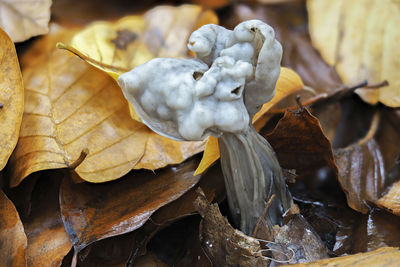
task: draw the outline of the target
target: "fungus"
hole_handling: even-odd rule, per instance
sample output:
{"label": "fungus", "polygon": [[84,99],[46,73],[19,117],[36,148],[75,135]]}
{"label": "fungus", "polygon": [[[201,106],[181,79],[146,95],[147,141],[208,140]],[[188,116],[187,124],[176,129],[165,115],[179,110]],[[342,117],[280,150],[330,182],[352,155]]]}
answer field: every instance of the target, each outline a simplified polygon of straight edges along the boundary
{"label": "fungus", "polygon": [[282,214],[291,207],[293,202],[274,151],[266,140],[256,132],[251,123],[251,119],[264,103],[270,101],[275,92],[275,85],[279,76],[282,51],[281,45],[275,38],[273,28],[258,20],[251,20],[240,23],[231,31],[220,26],[211,24],[203,26],[191,34],[187,47],[196,54],[196,59],[155,58],[120,76],[118,82],[124,94],[142,120],[149,128],[162,135],[175,140],[202,140],[210,135],[219,138],[222,171],[223,169],[229,207],[234,224],[247,234],[252,233],[258,219],[263,213],[267,201],[274,195],[265,218],[269,225],[282,224]]}

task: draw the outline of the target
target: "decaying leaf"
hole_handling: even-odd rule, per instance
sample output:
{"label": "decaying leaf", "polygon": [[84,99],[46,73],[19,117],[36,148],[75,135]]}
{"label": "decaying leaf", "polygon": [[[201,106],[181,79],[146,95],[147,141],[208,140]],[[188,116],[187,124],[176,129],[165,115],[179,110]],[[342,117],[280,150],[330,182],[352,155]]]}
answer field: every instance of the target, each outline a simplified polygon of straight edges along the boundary
{"label": "decaying leaf", "polygon": [[7,197],[1,189],[0,192],[0,266],[7,266],[14,267],[26,266],[26,256],[27,238],[25,234],[23,226],[17,211],[11,201]]}
{"label": "decaying leaf", "polygon": [[238,230],[235,230],[221,214],[217,204],[210,204],[200,190],[199,196],[194,203],[195,207],[203,218],[202,222],[200,224],[200,241],[203,248],[210,259],[215,266],[227,266],[231,265],[238,266],[268,266],[269,261],[262,256],[261,251],[261,245],[257,239],[247,236]]}
{"label": "decaying leaf", "polygon": [[122,179],[108,184],[92,184],[86,183],[74,184],[70,178],[66,177],[63,182],[61,188],[60,197],[61,209],[64,223],[74,245],[79,251],[92,242],[116,235],[120,235],[134,230],[142,226],[157,209],[175,200],[187,191],[197,183],[201,176],[193,176],[194,170],[198,162],[195,158],[176,167],[168,167],[155,173],[148,171],[138,171],[132,172]]}
{"label": "decaying leaf", "polygon": [[36,267],[47,266],[60,266],[63,259],[68,253],[73,245],[65,229],[61,216],[59,204],[59,189],[61,180],[60,173],[52,173],[48,172],[41,176],[36,185],[32,195],[32,210],[30,214],[27,218],[23,218],[23,222],[28,240],[27,253],[27,265]]}
{"label": "decaying leaf", "polygon": [[[303,83],[300,77],[294,71],[287,68],[281,68],[281,72],[276,85],[276,91],[275,95],[272,100],[264,104],[259,112],[254,115],[253,120],[253,125],[259,130],[265,123],[263,116],[275,105],[280,101],[289,95],[299,91],[303,89]],[[210,137],[207,143],[202,160],[197,170],[196,169],[196,174],[199,174],[206,170],[211,164],[218,160],[220,156],[219,152],[218,139]]]}
{"label": "decaying leaf", "polygon": [[125,17],[115,22],[95,22],[74,36],[69,46],[59,44],[59,48],[65,48],[76,54],[89,63],[108,73],[115,78],[119,75],[155,57],[183,57],[187,56],[187,50],[186,46],[187,40],[192,31],[205,24],[212,23],[218,23],[218,19],[214,12],[206,10],[199,6],[193,5],[183,5],[178,7],[166,6],[159,6],[148,11],[142,16],[131,16]]}
{"label": "decaying leaf", "polygon": [[5,0],[0,0],[0,27],[5,30],[14,42],[20,42],[28,39],[34,36],[44,34],[48,32],[48,25],[50,18],[50,7],[53,0],[27,0],[23,1]]}
{"label": "decaying leaf", "polygon": [[[22,118],[23,106],[23,100],[24,94],[23,89],[22,78],[14,45],[5,32],[0,27],[0,149],[0,170],[3,169],[16,145],[18,138]],[[1,0],[0,2],[0,15],[1,13]]]}
{"label": "decaying leaf", "polygon": [[284,265],[287,267],[319,267],[323,266],[330,267],[328,266],[337,267],[362,267],[366,266],[387,267],[393,267],[398,266],[400,259],[400,252],[399,248],[388,247],[384,247],[378,249],[374,251],[341,257],[320,260],[318,261],[301,264],[291,265]]}
{"label": "decaying leaf", "polygon": [[377,205],[386,209],[390,211],[394,214],[400,216],[400,181],[394,184],[393,184],[388,193],[383,196],[379,199],[376,201]]}
{"label": "decaying leaf", "polygon": [[366,1],[359,1],[355,0],[347,1],[340,0],[330,1],[308,0],[307,5],[309,17],[310,32],[313,43],[330,65],[335,67],[345,84],[355,84],[367,78],[369,82],[377,83],[387,80],[390,85],[376,90],[358,90],[357,93],[368,103],[375,104],[379,101],[390,107],[400,107],[400,79],[398,75],[398,70],[400,63],[400,49],[398,45],[400,34],[398,27],[400,23],[400,2],[387,0],[377,2],[372,0]]}
{"label": "decaying leaf", "polygon": [[363,213],[367,213],[368,209],[365,201],[376,202],[384,194],[387,187],[400,178],[400,177],[389,177],[389,171],[395,166],[397,158],[400,154],[400,149],[397,145],[400,141],[400,135],[398,131],[400,126],[400,122],[391,110],[383,110],[376,113],[372,121],[370,129],[366,136],[357,142],[349,146],[335,151],[335,158],[339,172],[339,181],[347,196],[348,205],[352,208]]}
{"label": "decaying leaf", "polygon": [[294,111],[287,111],[271,133],[266,136],[266,138],[277,153],[278,160],[283,168],[290,169],[295,169],[298,174],[304,174],[310,171],[314,171],[326,166],[329,166],[332,170],[337,171],[330,142],[324,134],[318,120],[305,109],[301,109]]}
{"label": "decaying leaf", "polygon": [[[44,169],[63,168],[70,166],[79,158],[83,150],[89,150],[88,155],[75,170],[81,178],[93,182],[103,182],[116,179],[127,173],[139,163],[136,168],[148,168],[155,169],[171,164],[179,163],[192,155],[201,151],[205,145],[201,142],[187,143],[170,142],[155,135],[143,124],[131,119],[127,103],[119,87],[108,75],[94,68],[77,58],[55,48],[55,43],[60,40],[69,40],[74,31],[60,30],[59,33],[50,34],[37,42],[22,59],[23,71],[25,82],[25,109],[19,142],[11,160],[11,185],[16,186],[30,173]],[[154,147],[159,144],[164,144],[162,148]],[[157,154],[163,149],[163,157]]]}

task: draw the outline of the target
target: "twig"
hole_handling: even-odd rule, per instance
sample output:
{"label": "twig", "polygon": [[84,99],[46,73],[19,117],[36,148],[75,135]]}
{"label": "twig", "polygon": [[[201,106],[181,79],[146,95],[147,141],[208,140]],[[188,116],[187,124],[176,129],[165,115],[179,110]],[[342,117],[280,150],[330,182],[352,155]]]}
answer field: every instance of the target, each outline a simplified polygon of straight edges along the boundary
{"label": "twig", "polygon": [[261,223],[265,216],[273,201],[275,197],[275,194],[272,194],[270,198],[266,204],[264,209],[262,213],[257,222],[252,234],[252,237],[255,237],[256,233],[257,233]]}
{"label": "twig", "polygon": [[300,100],[301,100],[301,96],[299,95],[296,96],[296,101],[298,106],[301,112],[302,111],[304,110],[304,107]]}
{"label": "twig", "polygon": [[81,152],[80,157],[79,155],[78,159],[68,166],[70,169],[74,169],[78,167],[84,160],[89,153],[89,150],[86,148],[84,148]]}
{"label": "twig", "polygon": [[358,145],[363,145],[374,137],[378,128],[380,120],[380,112],[378,111],[374,113],[369,131],[368,132],[362,139],[358,141]]}

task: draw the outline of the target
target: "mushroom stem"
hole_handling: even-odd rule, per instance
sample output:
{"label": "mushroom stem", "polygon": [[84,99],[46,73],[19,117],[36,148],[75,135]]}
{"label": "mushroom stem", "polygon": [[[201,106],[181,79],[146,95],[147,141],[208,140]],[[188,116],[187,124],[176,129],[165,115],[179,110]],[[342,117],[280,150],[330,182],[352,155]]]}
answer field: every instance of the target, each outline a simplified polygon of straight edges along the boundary
{"label": "mushroom stem", "polygon": [[221,164],[224,176],[229,206],[234,224],[239,227],[245,234],[251,234],[259,218],[263,213],[267,201],[274,195],[276,195],[266,214],[265,218],[269,226],[278,225],[282,225],[282,214],[292,206],[293,201],[282,174],[282,170],[276,157],[275,153],[269,143],[261,136],[256,131],[251,124],[244,132],[238,133],[224,133],[220,138],[219,147],[220,145]]}

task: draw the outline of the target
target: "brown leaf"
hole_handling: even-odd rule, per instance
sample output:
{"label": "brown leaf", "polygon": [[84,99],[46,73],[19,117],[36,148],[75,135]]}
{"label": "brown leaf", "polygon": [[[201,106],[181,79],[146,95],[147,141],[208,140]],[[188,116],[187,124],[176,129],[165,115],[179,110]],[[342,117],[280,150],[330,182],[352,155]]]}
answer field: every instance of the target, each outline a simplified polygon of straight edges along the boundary
{"label": "brown leaf", "polygon": [[89,184],[87,183],[75,184],[69,178],[65,178],[61,186],[60,197],[61,209],[64,223],[74,245],[79,251],[94,241],[117,235],[123,234],[134,230],[142,226],[157,209],[175,200],[196,184],[200,177],[192,175],[199,160],[193,159],[176,167],[168,167],[160,171],[156,174],[148,171],[136,171],[132,172],[122,179],[108,184]]}
{"label": "brown leaf", "polygon": [[399,248],[384,247],[374,251],[341,257],[335,258],[326,259],[313,262],[306,263],[293,265],[286,265],[284,266],[299,267],[311,267],[330,266],[335,267],[346,267],[350,266],[355,267],[374,266],[379,267],[392,267],[398,266],[400,259],[400,253]]}
{"label": "brown leaf", "polygon": [[[22,118],[23,106],[23,100],[24,94],[23,89],[22,78],[14,45],[5,32],[0,27],[0,149],[0,170],[3,169],[16,145],[18,138]],[[0,3],[0,12],[1,10],[1,1]]]}
{"label": "brown leaf", "polygon": [[[368,210],[365,201],[376,202],[382,195],[388,186],[394,182],[392,178],[388,175],[390,170],[395,166],[397,158],[400,154],[400,147],[394,144],[400,143],[400,135],[398,131],[400,127],[400,122],[393,112],[389,110],[383,110],[376,113],[372,121],[370,129],[366,136],[357,142],[345,148],[335,150],[335,157],[339,172],[339,181],[347,196],[348,205],[352,208],[366,214]],[[397,181],[400,177],[394,177]]]}
{"label": "brown leaf", "polygon": [[261,253],[261,247],[259,242],[257,239],[247,236],[241,232],[233,228],[226,219],[221,214],[217,204],[210,204],[202,193],[200,193],[194,204],[203,219],[200,225],[200,242],[204,250],[215,266],[227,266],[231,265],[238,266],[268,266],[268,260],[264,259]]}
{"label": "brown leaf", "polygon": [[[58,198],[59,187],[61,180],[61,173],[52,172],[48,172],[42,174],[35,186],[32,196],[32,210],[30,214],[27,218],[23,218],[23,222],[28,240],[27,253],[27,260],[28,266],[59,266],[65,256],[70,251],[72,244],[62,222]],[[16,196],[21,198],[21,195]]]}
{"label": "brown leaf", "polygon": [[300,109],[296,111],[287,111],[282,119],[278,123],[275,128],[266,138],[277,153],[278,159],[282,167],[288,169],[296,169],[296,172],[302,174],[314,171],[323,167],[328,166],[334,170],[337,170],[334,160],[330,142],[324,134],[318,120],[305,109]]}
{"label": "brown leaf", "polygon": [[0,192],[0,265],[3,266],[16,266],[14,267],[26,266],[26,256],[27,238],[24,231],[24,228],[20,219],[18,213],[13,204],[7,197],[1,189]]}
{"label": "brown leaf", "polygon": [[48,25],[50,18],[50,8],[52,1],[50,0],[32,0],[24,1],[2,0],[0,2],[0,12],[1,16],[0,23],[0,27],[6,31],[14,42],[19,42],[24,41],[34,36],[44,34],[48,32]]}
{"label": "brown leaf", "polygon": [[[272,251],[273,259],[284,261],[290,259],[289,263],[293,264],[303,262],[309,262],[328,257],[327,249],[318,235],[304,218],[301,214],[296,214],[291,216],[289,222],[282,227],[276,226],[274,228],[274,239],[275,243],[270,245],[274,248],[278,249],[278,251]],[[285,252],[283,255],[281,251]]]}

